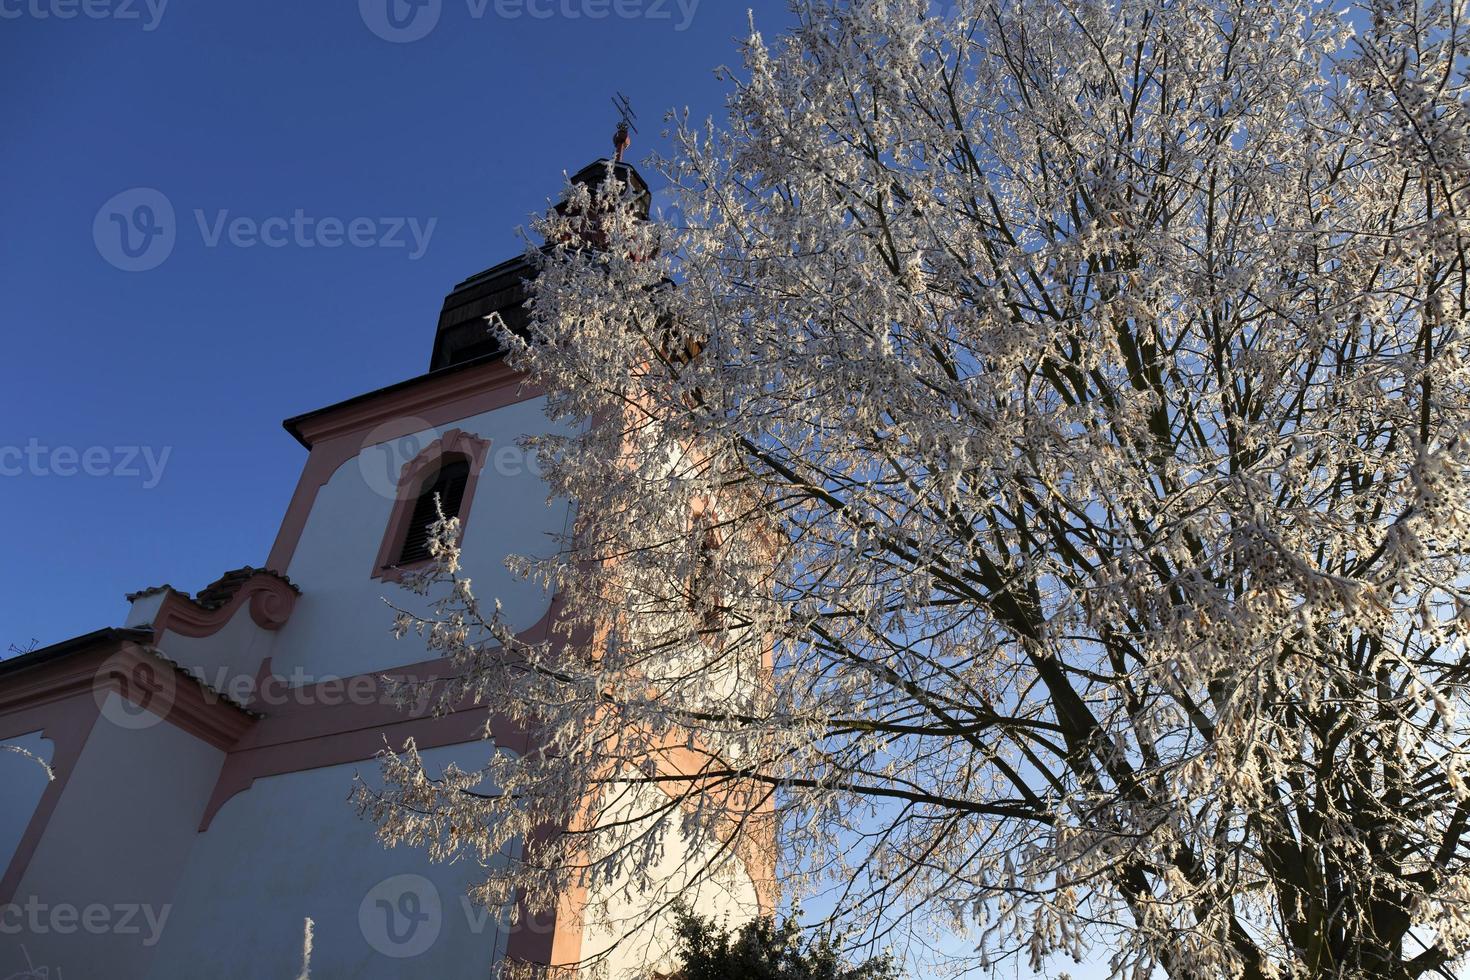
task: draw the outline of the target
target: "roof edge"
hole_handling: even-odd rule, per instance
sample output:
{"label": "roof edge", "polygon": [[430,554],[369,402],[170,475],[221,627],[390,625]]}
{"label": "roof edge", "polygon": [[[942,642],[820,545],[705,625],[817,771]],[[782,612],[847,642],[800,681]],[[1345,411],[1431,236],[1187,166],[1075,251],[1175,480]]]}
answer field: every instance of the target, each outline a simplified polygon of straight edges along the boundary
{"label": "roof edge", "polygon": [[381,397],[408,391],[420,386],[427,385],[453,375],[501,361],[505,358],[505,351],[497,351],[450,365],[398,382],[304,413],[285,419],[281,425],[306,449],[313,449],[313,443],[303,430],[304,426],[333,414],[368,402]]}
{"label": "roof edge", "polygon": [[86,651],[100,645],[127,642],[150,643],[154,635],[151,629],[123,627],[108,627],[83,634],[0,661],[0,675],[11,673],[65,658],[70,655]]}

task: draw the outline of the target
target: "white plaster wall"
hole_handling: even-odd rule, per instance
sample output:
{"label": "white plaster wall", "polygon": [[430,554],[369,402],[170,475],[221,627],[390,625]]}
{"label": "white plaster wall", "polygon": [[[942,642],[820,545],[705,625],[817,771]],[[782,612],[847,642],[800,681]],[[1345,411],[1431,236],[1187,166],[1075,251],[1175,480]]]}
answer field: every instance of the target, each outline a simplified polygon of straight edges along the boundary
{"label": "white plaster wall", "polygon": [[0,977],[30,966],[69,980],[132,980],[143,976],[156,947],[160,927],[166,932],[173,891],[224,757],[220,751],[164,722],[134,730],[107,723],[107,715],[123,711],[114,693],[88,739],[13,900],[20,909],[12,910],[0,933]]}
{"label": "white plaster wall", "polygon": [[159,648],[169,659],[191,671],[211,689],[229,696],[240,703],[249,703],[254,695],[255,682],[262,660],[271,654],[278,634],[259,628],[249,614],[248,604],[239,608],[229,622],[217,632],[207,637],[195,638],[166,631],[158,644]]}
{"label": "white plaster wall", "polygon": [[569,512],[565,502],[547,503],[547,486],[514,443],[523,435],[552,430],[543,413],[544,398],[536,398],[422,432],[393,443],[369,447],[359,456],[344,463],[320,490],[287,573],[303,595],[275,643],[273,664],[277,675],[289,676],[295,668],[308,677],[347,676],[429,659],[421,640],[394,640],[390,632],[393,615],[382,599],[421,611],[428,605],[394,584],[370,577],[393,505],[388,470],[395,474],[403,460],[402,444],[426,446],[448,429],[457,428],[492,442],[486,464],[479,477],[463,542],[463,573],[473,578],[476,595],[489,607],[500,598],[507,621],[518,629],[534,625],[549,609],[549,596],[541,587],[512,576],[502,563],[509,554],[549,555],[556,547],[553,536],[564,532]]}
{"label": "white plaster wall", "polygon": [[[613,881],[600,884],[588,891],[582,950],[584,960],[611,950],[596,970],[608,980],[640,980],[655,972],[668,975],[676,970],[674,916],[670,910],[649,918],[652,912],[679,896],[699,914],[734,927],[754,918],[760,908],[752,878],[740,861],[711,847],[693,848],[679,828],[677,816],[652,833],[660,836],[663,852],[648,874],[656,884],[650,891],[637,888],[632,868],[623,869]],[[658,788],[645,785],[631,790],[621,790],[601,822],[621,819],[635,821],[641,830],[651,831],[654,821],[637,818],[661,809],[669,799]]]}
{"label": "white plaster wall", "polygon": [[[292,980],[300,974],[303,921],[309,916],[315,924],[311,977],[369,979],[410,977],[485,980],[505,948],[505,932],[497,918],[461,900],[481,872],[473,862],[434,866],[423,851],[407,848],[385,849],[375,838],[373,824],[357,815],[348,798],[354,772],[376,775],[373,761],[264,778],[226,803],[196,842],[149,980],[260,980]],[[453,760],[466,769],[482,764],[491,750],[487,742],[425,750],[423,757],[431,771]]]}
{"label": "white plaster wall", "polygon": [[[690,709],[727,707],[738,695],[754,696],[763,680],[763,651],[743,635],[720,650],[698,640],[676,645],[669,640],[688,629],[689,617],[684,601],[690,590],[688,559],[698,542],[695,537],[697,532],[692,513],[688,518],[687,552],[661,567],[642,572],[629,595],[627,624],[633,643],[657,647],[660,651],[656,666],[650,668],[654,684],[662,682],[677,690]],[[656,472],[671,481],[684,480],[695,465],[687,452],[667,447]],[[722,547],[743,550],[751,546],[742,540],[727,540]]]}
{"label": "white plaster wall", "polygon": [[[49,782],[46,772],[34,759],[9,750],[0,750],[0,875],[9,865],[19,843]],[[4,739],[3,743],[23,749],[45,762],[50,763],[54,746],[39,730],[16,737]],[[0,963],[0,977],[7,976],[4,963]]]}

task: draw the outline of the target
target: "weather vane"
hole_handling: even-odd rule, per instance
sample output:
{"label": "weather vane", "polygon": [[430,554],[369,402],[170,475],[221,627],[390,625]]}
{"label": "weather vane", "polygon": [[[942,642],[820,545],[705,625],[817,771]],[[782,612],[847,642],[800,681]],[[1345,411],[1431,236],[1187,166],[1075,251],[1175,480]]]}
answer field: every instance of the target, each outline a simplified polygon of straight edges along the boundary
{"label": "weather vane", "polygon": [[622,92],[617,92],[611,100],[621,118],[614,136],[615,160],[621,162],[625,152],[631,144],[630,132],[637,134],[636,122],[636,115],[627,97]]}

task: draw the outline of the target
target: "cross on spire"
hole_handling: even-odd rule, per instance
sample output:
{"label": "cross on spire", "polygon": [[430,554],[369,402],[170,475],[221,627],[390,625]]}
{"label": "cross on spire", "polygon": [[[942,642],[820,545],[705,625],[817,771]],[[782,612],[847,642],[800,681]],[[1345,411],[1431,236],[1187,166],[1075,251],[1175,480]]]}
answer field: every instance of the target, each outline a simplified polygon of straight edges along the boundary
{"label": "cross on spire", "polygon": [[621,119],[614,134],[615,161],[621,163],[624,154],[631,144],[630,132],[637,133],[635,122],[636,116],[627,97],[619,92],[611,99]]}

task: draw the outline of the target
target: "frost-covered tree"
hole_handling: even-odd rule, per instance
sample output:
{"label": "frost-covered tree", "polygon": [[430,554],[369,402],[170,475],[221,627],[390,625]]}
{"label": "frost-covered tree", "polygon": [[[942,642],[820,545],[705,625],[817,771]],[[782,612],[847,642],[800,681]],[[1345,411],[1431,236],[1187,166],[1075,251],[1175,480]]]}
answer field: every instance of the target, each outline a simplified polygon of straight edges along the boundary
{"label": "frost-covered tree", "polygon": [[[367,800],[389,840],[434,840],[445,854],[535,839],[525,858],[489,874],[484,897],[545,907],[567,888],[621,873],[656,895],[657,825],[718,854],[762,849],[779,819],[783,888],[824,891],[850,934],[886,944],[925,930],[966,935],[957,967],[1069,953],[1129,978],[1405,978],[1453,975],[1470,943],[1470,655],[1470,373],[1468,5],[1382,1],[1346,13],[1325,4],[1239,0],[961,0],[942,12],[923,0],[801,0],[795,29],[771,43],[752,30],[721,127],[674,122],[675,153],[659,165],[682,192],[679,227],[642,222],[609,184],[548,218],[529,337],[504,336],[573,434],[539,442],[553,491],[575,502],[576,526],[558,555],[520,563],[562,596],[558,636],[517,641],[475,600],[450,547],[433,578],[456,582],[427,627],[433,647],[464,669],[456,690],[504,702],[546,750],[498,758],[488,773],[429,780],[412,754],[385,759],[388,790]],[[614,804],[644,783],[641,808]]]}
{"label": "frost-covered tree", "polygon": [[0,752],[8,752],[18,754],[32,761],[42,769],[49,781],[55,780],[55,773],[49,764],[42,758],[31,751],[21,746],[8,743],[0,743]]}

